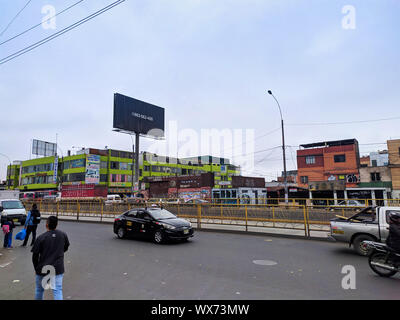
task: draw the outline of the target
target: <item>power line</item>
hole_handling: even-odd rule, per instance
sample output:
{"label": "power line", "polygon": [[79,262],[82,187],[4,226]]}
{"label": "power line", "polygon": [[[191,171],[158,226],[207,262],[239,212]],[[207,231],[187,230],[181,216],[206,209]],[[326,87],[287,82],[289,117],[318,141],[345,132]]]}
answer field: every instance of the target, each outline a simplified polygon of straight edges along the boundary
{"label": "power line", "polygon": [[1,65],[22,55],[48,42],[54,39],[86,22],[109,10],[125,1],[126,0],[117,0],[111,4],[82,19],[75,23],[57,32],[50,36],[43,39],[8,56],[0,60],[0,65]]}
{"label": "power line", "polygon": [[287,124],[286,122],[286,125],[291,126],[310,126],[329,125],[339,125],[346,124],[365,123],[374,122],[385,121],[396,120],[400,119],[400,115],[399,117],[383,118],[382,119],[366,120],[347,121],[341,122],[336,122],[316,123],[297,123]]}
{"label": "power line", "polygon": [[240,156],[244,156],[254,154],[261,153],[263,152],[272,150],[277,148],[281,148],[283,146],[277,146],[275,147],[266,149],[260,150],[253,152],[245,154],[234,155],[233,157]]}
{"label": "power line", "polygon": [[80,3],[84,1],[85,0],[79,0],[79,1],[66,8],[58,13],[43,21],[22,32],[0,43],[0,46],[30,31],[36,28],[44,23],[67,11],[75,6]]}
{"label": "power line", "polygon": [[[255,137],[252,141],[255,141],[261,138],[271,134],[281,129],[281,127],[280,127],[278,128],[277,128],[273,130],[259,136]],[[233,150],[236,148],[244,146],[246,143],[247,145],[247,141],[246,141],[240,145],[237,145],[223,150],[224,154],[226,151]]]}
{"label": "power line", "polygon": [[14,17],[5,28],[0,34],[0,38],[3,35],[14,21],[22,12],[28,5],[32,0],[28,0],[24,6]]}

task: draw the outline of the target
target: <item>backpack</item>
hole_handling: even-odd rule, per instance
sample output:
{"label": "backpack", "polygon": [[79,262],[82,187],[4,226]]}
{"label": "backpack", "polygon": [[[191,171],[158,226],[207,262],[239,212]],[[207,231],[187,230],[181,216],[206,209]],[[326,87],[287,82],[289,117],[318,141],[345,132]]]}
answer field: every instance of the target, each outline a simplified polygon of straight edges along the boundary
{"label": "backpack", "polygon": [[33,210],[32,212],[31,210],[32,219],[32,223],[35,225],[39,224],[41,220],[41,216],[39,211],[37,210]]}
{"label": "backpack", "polygon": [[8,234],[10,231],[9,225],[8,224],[4,224],[2,227],[2,229],[4,233],[4,234]]}

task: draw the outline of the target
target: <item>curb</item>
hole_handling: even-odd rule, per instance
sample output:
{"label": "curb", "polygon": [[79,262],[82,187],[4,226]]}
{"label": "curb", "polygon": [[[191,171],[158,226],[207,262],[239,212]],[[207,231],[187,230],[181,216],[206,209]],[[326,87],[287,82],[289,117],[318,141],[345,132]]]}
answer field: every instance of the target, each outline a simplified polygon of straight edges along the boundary
{"label": "curb", "polygon": [[[306,240],[310,240],[328,242],[335,242],[334,240],[328,237],[315,237],[311,236],[309,237],[297,235],[285,234],[274,233],[264,232],[246,231],[234,230],[221,229],[205,228],[198,229],[196,226],[192,228],[197,231],[210,232],[221,233],[238,234],[242,235],[261,236],[266,236],[280,238],[295,239]],[[113,224],[113,222],[103,221],[97,221],[79,220],[63,219],[63,217],[58,217],[59,221],[74,222],[86,223],[107,224]],[[47,220],[47,216],[42,218]]]}

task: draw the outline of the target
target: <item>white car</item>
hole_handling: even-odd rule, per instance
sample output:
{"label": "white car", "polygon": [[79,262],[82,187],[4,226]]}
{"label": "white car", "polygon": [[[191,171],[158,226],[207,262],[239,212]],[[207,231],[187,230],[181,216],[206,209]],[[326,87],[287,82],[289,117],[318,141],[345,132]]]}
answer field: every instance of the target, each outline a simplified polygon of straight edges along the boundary
{"label": "white car", "polygon": [[20,222],[22,226],[23,224],[24,226],[27,216],[26,210],[25,208],[21,201],[17,199],[1,199],[0,202],[0,207],[4,208],[3,209],[1,213],[1,217],[6,217],[9,221]]}
{"label": "white car", "polygon": [[122,198],[118,195],[107,195],[107,200],[105,202],[106,205],[118,204],[123,202]]}
{"label": "white car", "polygon": [[345,200],[338,202],[337,206],[341,206],[354,207],[366,207],[366,204],[357,200]]}

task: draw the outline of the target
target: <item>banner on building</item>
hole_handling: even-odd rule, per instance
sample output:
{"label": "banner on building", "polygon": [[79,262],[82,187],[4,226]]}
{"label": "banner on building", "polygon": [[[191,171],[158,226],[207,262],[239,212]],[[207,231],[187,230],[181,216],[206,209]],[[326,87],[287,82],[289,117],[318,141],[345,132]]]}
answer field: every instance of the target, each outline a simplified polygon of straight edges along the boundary
{"label": "banner on building", "polygon": [[58,167],[58,158],[56,155],[54,161],[53,180],[54,184],[57,184]]}
{"label": "banner on building", "polygon": [[100,156],[98,155],[92,155],[90,154],[86,156],[86,166],[85,183],[88,184],[99,184],[100,182]]}

